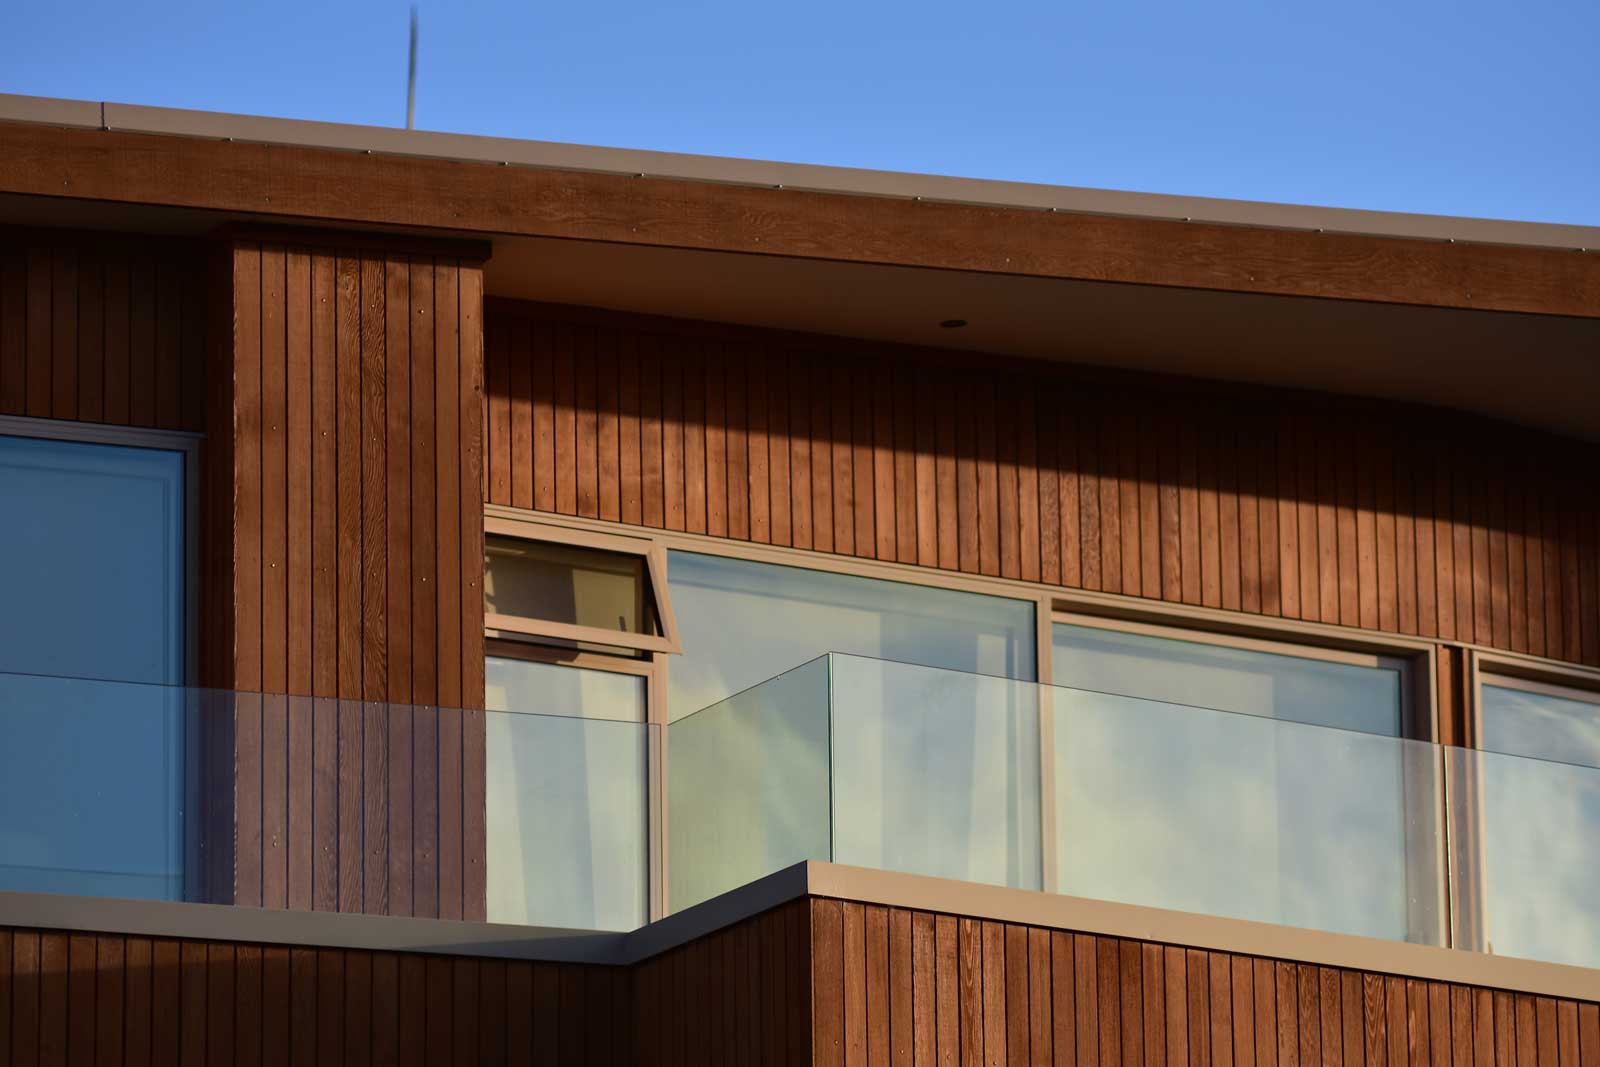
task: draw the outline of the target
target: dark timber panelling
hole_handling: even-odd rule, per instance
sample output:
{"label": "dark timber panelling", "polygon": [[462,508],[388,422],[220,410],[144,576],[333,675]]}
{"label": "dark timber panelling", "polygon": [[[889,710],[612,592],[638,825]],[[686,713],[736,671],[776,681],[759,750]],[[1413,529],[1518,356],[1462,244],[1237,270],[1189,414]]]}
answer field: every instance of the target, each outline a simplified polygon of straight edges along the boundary
{"label": "dark timber panelling", "polygon": [[233,430],[212,435],[207,676],[212,686],[268,695],[218,702],[211,742],[212,766],[232,773],[212,826],[233,828],[231,856],[213,857],[213,894],[242,904],[478,919],[484,914],[482,519],[480,507],[482,382],[481,265],[440,255],[233,240],[218,253],[219,305],[233,312],[213,334],[212,425]]}
{"label": "dark timber panelling", "polygon": [[[1022,925],[997,923],[828,899],[812,899],[811,998],[817,1067],[1032,1065],[1063,1067],[1556,1067],[1591,1067],[1600,1062],[1600,1005]],[[877,981],[881,930],[888,930],[889,966]],[[852,936],[854,913],[861,913],[867,937]],[[908,957],[896,931],[912,931]],[[864,986],[851,976],[869,975]]]}
{"label": "dark timber panelling", "polygon": [[634,1053],[633,974],[621,967],[432,956],[410,953],[196,941],[0,928],[0,1066],[31,1067],[54,1064],[179,1065],[386,1064],[623,1065],[639,1062]]}
{"label": "dark timber panelling", "polygon": [[203,249],[196,243],[168,239],[0,228],[0,414],[129,426],[198,431],[203,428],[203,370],[207,301]]}
{"label": "dark timber panelling", "polygon": [[1258,388],[1090,378],[1064,367],[899,351],[869,344],[496,300],[489,303],[489,410],[486,491],[491,502],[982,574],[1462,642],[1600,666],[1600,505],[1591,476],[1600,457],[1597,447],[1445,412]]}
{"label": "dark timber panelling", "polygon": [[813,1039],[810,999],[812,967],[812,910],[807,900],[786,904],[642,962],[633,968],[633,1018],[599,1020],[598,1026],[632,1031],[636,1052],[625,1061],[655,1067],[686,1067],[703,1064],[811,1064]]}

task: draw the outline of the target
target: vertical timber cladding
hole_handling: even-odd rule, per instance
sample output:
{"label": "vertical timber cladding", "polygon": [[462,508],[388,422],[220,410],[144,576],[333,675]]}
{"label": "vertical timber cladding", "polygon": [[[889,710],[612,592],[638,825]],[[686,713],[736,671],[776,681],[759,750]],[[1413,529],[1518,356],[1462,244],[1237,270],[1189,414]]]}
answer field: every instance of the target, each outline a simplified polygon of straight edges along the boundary
{"label": "vertical timber cladding", "polygon": [[61,419],[124,426],[196,431],[204,427],[203,373],[206,320],[205,255],[200,244],[183,240],[0,227],[0,415]]}
{"label": "vertical timber cladding", "polygon": [[1251,387],[1187,386],[1137,379],[1085,380],[1068,369],[944,353],[899,353],[886,346],[498,300],[488,306],[485,495],[494,503],[1050,584],[1482,645],[1600,666],[1600,500],[1592,481],[1597,446],[1443,411]]}
{"label": "vertical timber cladding", "polygon": [[1595,1067],[1600,1064],[1600,1005],[1580,1001],[889,907],[814,897],[811,914],[813,1039],[816,1065],[941,1064],[1049,1064],[1085,1067],[1522,1067]]}
{"label": "vertical timber cladding", "polygon": [[396,247],[392,241],[340,235],[227,240],[219,250],[216,278],[233,316],[216,329],[211,425],[233,429],[217,447],[209,496],[212,529],[209,685],[244,692],[211,740],[211,766],[230,768],[209,839],[232,842],[232,855],[212,858],[213,894],[245,905],[476,919],[484,916],[484,828],[481,464],[481,265],[486,249]]}
{"label": "vertical timber cladding", "polygon": [[341,1064],[526,1064],[613,1067],[637,1062],[629,1024],[633,982],[623,967],[318,947],[307,947],[0,927],[0,1064]]}

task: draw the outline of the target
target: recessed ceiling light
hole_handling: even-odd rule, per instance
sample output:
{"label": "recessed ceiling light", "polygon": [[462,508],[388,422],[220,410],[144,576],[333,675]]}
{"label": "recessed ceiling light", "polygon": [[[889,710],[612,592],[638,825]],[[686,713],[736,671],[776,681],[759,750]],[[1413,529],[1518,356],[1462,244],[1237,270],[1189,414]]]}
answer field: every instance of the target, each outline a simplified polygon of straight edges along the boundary
{"label": "recessed ceiling light", "polygon": [[968,321],[964,319],[948,319],[940,322],[939,324],[942,328],[951,329],[964,327],[968,325]]}

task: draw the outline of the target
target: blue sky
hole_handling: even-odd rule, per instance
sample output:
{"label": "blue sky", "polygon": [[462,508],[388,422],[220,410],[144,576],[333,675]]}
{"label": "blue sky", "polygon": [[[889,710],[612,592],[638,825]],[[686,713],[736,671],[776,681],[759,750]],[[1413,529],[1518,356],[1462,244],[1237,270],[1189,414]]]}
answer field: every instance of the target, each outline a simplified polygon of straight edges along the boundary
{"label": "blue sky", "polygon": [[[428,129],[1122,189],[1600,225],[1600,0],[1259,2],[1159,0],[970,3],[815,0],[810,4],[705,0],[536,3],[525,0],[424,0],[417,125]],[[166,3],[12,0],[0,6],[0,91],[389,125],[403,125],[407,4],[402,0]]]}

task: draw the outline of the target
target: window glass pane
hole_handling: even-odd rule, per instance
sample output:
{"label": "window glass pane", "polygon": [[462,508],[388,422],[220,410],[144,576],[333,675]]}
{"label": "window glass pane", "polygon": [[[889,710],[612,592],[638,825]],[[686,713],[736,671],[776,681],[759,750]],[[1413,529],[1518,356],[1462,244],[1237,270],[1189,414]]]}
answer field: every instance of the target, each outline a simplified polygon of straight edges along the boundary
{"label": "window glass pane", "polygon": [[1600,703],[1485,683],[1481,688],[1482,747],[1491,751],[1596,767],[1600,767]]}
{"label": "window glass pane", "polygon": [[1394,736],[1401,735],[1402,679],[1399,670],[1342,663],[1079,625],[1056,624],[1053,629],[1053,680],[1060,686]]}
{"label": "window glass pane", "polygon": [[582,929],[632,930],[647,919],[647,730],[643,723],[644,687],[642,678],[551,664],[528,663],[489,657],[491,706],[550,708],[558,715],[490,710],[485,717],[486,752],[487,916],[489,921]]}
{"label": "window glass pane", "polygon": [[1030,602],[807,569],[674,551],[669,556],[669,583],[683,648],[669,669],[669,708],[674,720],[830,651],[1026,680],[1036,678],[1034,604]]}
{"label": "window glass pane", "polygon": [[654,618],[648,600],[644,557],[559,544],[488,535],[485,550],[485,604],[487,612],[630,633],[655,633]]}
{"label": "window glass pane", "polygon": [[635,675],[504,657],[489,656],[486,660],[486,707],[491,710],[627,721],[643,721],[645,696],[644,678]]}
{"label": "window glass pane", "polygon": [[1481,826],[1480,870],[1464,872],[1462,882],[1475,876],[1481,880],[1484,935],[1493,953],[1592,967],[1600,966],[1600,921],[1596,920],[1595,889],[1600,880],[1600,769],[1600,703],[1485,683],[1481,688],[1482,747],[1491,751],[1445,750],[1457,788],[1453,798],[1459,824]]}
{"label": "window glass pane", "polygon": [[183,891],[183,691],[172,687],[183,681],[183,455],[171,451],[0,435],[0,673],[0,696],[0,889],[118,896],[177,899]]}
{"label": "window glass pane", "polygon": [[1408,823],[1408,783],[1416,795],[1429,796],[1431,745],[1400,741],[1402,680],[1400,671],[1088,626],[1057,624],[1053,630],[1059,887],[1075,894],[1371,936],[1428,940],[1429,926],[1412,922],[1429,897],[1428,883],[1411,875],[1413,856],[1432,854],[1427,822]]}

